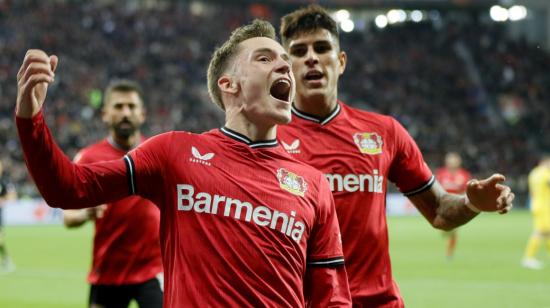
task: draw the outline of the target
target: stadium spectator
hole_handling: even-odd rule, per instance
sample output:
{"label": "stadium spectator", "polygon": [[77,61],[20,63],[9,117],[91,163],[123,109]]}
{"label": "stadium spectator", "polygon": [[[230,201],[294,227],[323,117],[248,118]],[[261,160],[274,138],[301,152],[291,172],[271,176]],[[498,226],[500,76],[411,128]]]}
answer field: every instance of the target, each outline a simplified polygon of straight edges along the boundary
{"label": "stadium spectator", "polygon": [[543,240],[550,254],[550,154],[544,154],[539,163],[529,174],[529,185],[531,208],[533,219],[533,231],[528,241],[523,260],[521,263],[524,267],[537,270],[543,268],[543,263],[536,258],[541,242]]}
{"label": "stadium spectator", "polygon": [[84,208],[137,193],[155,202],[161,208],[161,237],[165,275],[164,307],[200,306],[279,306],[302,307],[306,300],[316,307],[349,306],[350,298],[334,204],[327,182],[320,172],[289,157],[275,140],[277,124],[285,124],[291,120],[290,105],[294,95],[294,80],[287,55],[281,45],[274,41],[275,31],[268,22],[256,21],[233,31],[231,37],[213,54],[208,73],[208,84],[212,98],[226,113],[225,127],[198,135],[184,132],[172,132],[153,137],[119,160],[82,165],[71,163],[54,142],[41,111],[48,87],[53,81],[58,59],[39,50],[29,50],[18,73],[18,92],[16,110],[17,126],[27,166],[45,200],[51,205],[66,208]]}
{"label": "stadium spectator", "polygon": [[[153,308],[162,307],[163,296],[162,292],[163,274],[159,237],[160,217],[159,209],[148,200],[134,196],[87,209],[67,210],[63,212],[65,226],[72,228],[81,226],[88,221],[95,221],[95,228],[92,266],[88,278],[90,284],[89,307],[128,307],[131,300],[135,300],[141,308]],[[109,129],[109,135],[104,139],[85,148],[76,155],[74,162],[81,164],[85,164],[121,158],[145,140],[139,130],[145,119],[145,109],[141,90],[137,84],[128,80],[115,80],[106,87],[102,111],[102,119]]]}
{"label": "stadium spectator", "polygon": [[391,117],[350,107],[338,99],[338,78],[346,69],[347,55],[340,47],[337,24],[324,9],[316,5],[311,5],[283,16],[280,30],[282,41],[292,60],[292,69],[296,77],[296,98],[292,109],[293,119],[289,125],[279,126],[279,136],[288,152],[298,159],[312,165],[326,174],[334,194],[352,296],[354,305],[364,307],[403,307],[404,303],[394,282],[391,273],[386,217],[386,198],[388,180],[394,183],[411,201],[433,227],[444,230],[450,230],[466,223],[478,215],[479,211],[505,213],[511,208],[514,196],[509,187],[501,184],[505,179],[503,175],[497,174],[482,180],[472,180],[467,187],[467,197],[447,193],[435,179],[416,144],[404,128]]}
{"label": "stadium spectator", "polygon": [[[468,171],[461,167],[462,163],[461,156],[456,152],[448,152],[445,156],[444,166],[436,170],[435,176],[437,180],[446,191],[453,194],[464,195],[467,189],[467,184],[471,177]],[[447,243],[446,256],[449,261],[453,258],[457,240],[457,228],[443,233],[447,239]]]}
{"label": "stadium spectator", "polygon": [[8,180],[4,175],[3,168],[3,164],[0,159],[0,273],[6,273],[11,272],[15,270],[15,265],[9,255],[7,250],[6,237],[3,225],[3,209],[6,202],[15,200],[17,197],[17,193],[14,187]]}

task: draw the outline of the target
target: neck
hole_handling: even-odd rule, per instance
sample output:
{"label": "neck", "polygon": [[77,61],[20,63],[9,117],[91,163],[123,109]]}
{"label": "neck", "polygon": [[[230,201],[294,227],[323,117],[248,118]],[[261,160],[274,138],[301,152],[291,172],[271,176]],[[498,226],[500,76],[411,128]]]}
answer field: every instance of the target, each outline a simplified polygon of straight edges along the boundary
{"label": "neck", "polygon": [[122,138],[118,136],[113,132],[112,131],[110,136],[117,146],[127,151],[133,148],[139,144],[141,140],[141,134],[138,130],[136,132],[127,138]]}
{"label": "neck", "polygon": [[225,128],[226,127],[247,137],[252,141],[271,140],[276,138],[276,125],[263,125],[255,123],[250,122],[243,116],[239,117],[226,118]]}
{"label": "neck", "polygon": [[307,96],[297,94],[295,100],[295,105],[297,109],[303,112],[313,115],[317,116],[319,118],[323,118],[329,115],[336,107],[337,103],[336,94],[330,96],[322,95],[317,95]]}

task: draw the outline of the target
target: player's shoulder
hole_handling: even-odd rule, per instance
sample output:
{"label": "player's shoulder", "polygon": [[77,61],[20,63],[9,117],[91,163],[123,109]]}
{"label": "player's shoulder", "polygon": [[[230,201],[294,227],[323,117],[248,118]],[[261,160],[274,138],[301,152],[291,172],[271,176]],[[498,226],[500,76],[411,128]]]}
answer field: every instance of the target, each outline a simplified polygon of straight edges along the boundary
{"label": "player's shoulder", "polygon": [[104,152],[107,148],[108,150],[110,146],[106,138],[104,138],[91,144],[83,148],[79,151],[76,154],[73,160],[74,161],[76,162],[88,160],[90,158],[95,156],[99,153]]}
{"label": "player's shoulder", "polygon": [[377,125],[384,129],[393,127],[397,121],[393,116],[381,114],[376,112],[362,109],[348,105],[344,103],[341,103],[341,106],[344,112],[348,113],[349,115],[350,122],[354,122],[357,124],[363,123],[367,123],[373,125]]}
{"label": "player's shoulder", "polygon": [[302,177],[306,180],[318,190],[318,186],[323,178],[324,180],[324,174],[319,170],[291,156],[285,152],[285,160],[286,160],[285,164],[289,170],[297,175]]}

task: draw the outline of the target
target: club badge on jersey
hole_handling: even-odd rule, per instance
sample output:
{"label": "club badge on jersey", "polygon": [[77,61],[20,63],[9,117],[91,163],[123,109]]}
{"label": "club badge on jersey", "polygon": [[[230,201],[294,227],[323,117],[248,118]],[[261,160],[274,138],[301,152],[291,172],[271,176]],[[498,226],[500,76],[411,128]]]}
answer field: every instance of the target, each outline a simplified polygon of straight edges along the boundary
{"label": "club badge on jersey", "polygon": [[299,196],[304,197],[304,195],[307,190],[308,185],[302,176],[300,176],[283,168],[279,168],[277,172],[277,176],[281,188],[295,195]]}
{"label": "club badge on jersey", "polygon": [[382,137],[378,133],[374,132],[358,132],[353,135],[354,141],[359,149],[361,153],[371,155],[376,155],[382,153],[382,148],[383,144]]}

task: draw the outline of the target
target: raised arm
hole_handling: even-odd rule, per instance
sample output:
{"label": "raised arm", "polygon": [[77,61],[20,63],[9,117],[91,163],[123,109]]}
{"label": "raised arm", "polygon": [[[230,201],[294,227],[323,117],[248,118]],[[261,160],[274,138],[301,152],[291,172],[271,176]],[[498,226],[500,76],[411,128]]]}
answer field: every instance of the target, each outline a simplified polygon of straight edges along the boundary
{"label": "raised arm", "polygon": [[125,197],[129,195],[129,190],[125,164],[123,160],[112,161],[86,165],[77,165],[72,163],[63,153],[55,143],[45,122],[41,109],[46,97],[48,86],[53,82],[58,60],[56,56],[49,56],[41,50],[28,50],[17,76],[18,88],[16,107],[16,123],[27,167],[43,197],[50,206],[65,208],[82,208],[94,206]]}
{"label": "raised arm", "polygon": [[466,195],[457,195],[446,192],[437,181],[433,184],[431,188],[415,195],[409,196],[410,200],[419,210],[428,221],[436,228],[444,230],[451,230],[466,223],[482,212],[498,212],[502,214],[506,213],[513,207],[514,194],[508,186],[501,184],[505,179],[504,175],[495,174],[488,178],[483,180],[471,180],[467,186]]}

